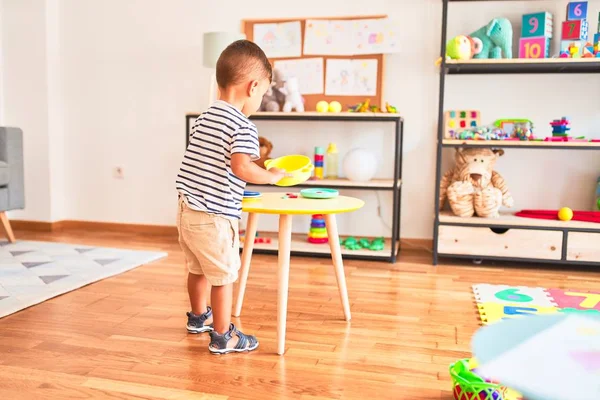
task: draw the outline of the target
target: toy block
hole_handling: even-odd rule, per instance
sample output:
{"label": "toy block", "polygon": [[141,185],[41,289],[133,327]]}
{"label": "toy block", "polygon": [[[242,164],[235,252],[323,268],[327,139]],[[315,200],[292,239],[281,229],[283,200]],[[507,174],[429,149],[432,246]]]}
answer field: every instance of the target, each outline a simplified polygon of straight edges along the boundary
{"label": "toy block", "polygon": [[587,0],[582,2],[572,2],[568,3],[567,10],[567,20],[573,21],[576,20],[580,20],[587,19],[588,4]]}
{"label": "toy block", "polygon": [[522,28],[521,37],[546,37],[551,38],[553,30],[553,17],[551,13],[547,12],[538,12],[540,13],[526,14],[522,16]]}
{"label": "toy block", "polygon": [[561,41],[561,52],[565,52],[569,54],[569,58],[580,58],[583,53],[583,49],[587,43],[586,41]]}
{"label": "toy block", "polygon": [[564,21],[562,27],[562,33],[561,40],[588,40],[588,24],[587,20],[576,20],[574,21]]}
{"label": "toy block", "polygon": [[550,38],[544,37],[527,37],[525,38],[521,38],[519,42],[519,58],[528,58],[532,59],[547,58],[549,57],[550,49]]}
{"label": "toy block", "polygon": [[596,45],[599,43],[600,43],[600,33],[595,33],[593,39],[593,44]]}
{"label": "toy block", "polygon": [[480,112],[473,110],[454,110],[445,112],[444,125],[445,138],[454,138],[458,132],[468,129],[476,127],[480,125]]}

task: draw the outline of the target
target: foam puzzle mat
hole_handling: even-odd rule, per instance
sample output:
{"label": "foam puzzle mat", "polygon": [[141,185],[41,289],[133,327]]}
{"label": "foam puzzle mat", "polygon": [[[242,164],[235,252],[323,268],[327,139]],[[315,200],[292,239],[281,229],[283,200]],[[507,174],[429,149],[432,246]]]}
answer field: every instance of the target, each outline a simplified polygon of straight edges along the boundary
{"label": "foam puzzle mat", "polygon": [[600,314],[600,291],[561,289],[549,289],[538,287],[480,284],[475,284],[472,288],[481,320],[485,326],[506,318],[517,318],[533,314],[572,313],[591,313]]}

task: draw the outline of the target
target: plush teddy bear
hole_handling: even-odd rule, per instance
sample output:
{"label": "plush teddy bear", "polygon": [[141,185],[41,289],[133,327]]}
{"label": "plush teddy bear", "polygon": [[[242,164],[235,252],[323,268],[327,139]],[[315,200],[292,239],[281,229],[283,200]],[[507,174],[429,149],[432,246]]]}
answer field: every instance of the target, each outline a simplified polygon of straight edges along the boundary
{"label": "plush teddy bear", "polygon": [[494,166],[499,156],[504,154],[504,150],[494,150],[487,148],[468,148],[466,149],[457,149],[455,156],[455,166],[444,175],[440,184],[440,193],[439,204],[441,210],[447,198],[454,215],[462,217],[471,217],[475,215],[480,217],[495,218],[499,217],[499,210],[501,206],[512,207],[514,202],[502,176],[494,170]]}
{"label": "plush teddy bear", "polygon": [[272,82],[267,91],[263,97],[259,111],[277,112],[280,111],[282,106],[285,101],[285,95],[282,91],[285,82],[285,78],[283,72],[278,69],[273,69],[273,77]]}
{"label": "plush teddy bear", "polygon": [[260,158],[254,162],[262,168],[265,168],[265,161],[267,161],[272,150],[273,146],[271,142],[265,138],[263,137],[259,137],[259,144]]}

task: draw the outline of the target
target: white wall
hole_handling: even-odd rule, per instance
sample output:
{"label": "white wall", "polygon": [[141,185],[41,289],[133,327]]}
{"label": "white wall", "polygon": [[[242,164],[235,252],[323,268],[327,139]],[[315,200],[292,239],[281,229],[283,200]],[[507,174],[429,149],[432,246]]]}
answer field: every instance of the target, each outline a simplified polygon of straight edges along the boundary
{"label": "white wall", "polygon": [[[427,239],[432,233],[438,88],[438,72],[433,63],[439,54],[441,10],[440,0],[390,0],[371,3],[357,0],[284,2],[271,0],[231,1],[225,6],[206,7],[206,3],[195,0],[162,1],[158,0],[47,0],[53,9],[45,14],[44,0],[3,1],[3,22],[3,58],[8,62],[4,76],[5,122],[22,126],[26,132],[28,209],[18,217],[29,219],[70,219],[172,225],[175,217],[174,179],[184,146],[185,113],[203,110],[210,73],[202,67],[202,33],[214,30],[239,30],[240,19],[387,14],[401,21],[401,32],[405,39],[401,53],[387,57],[385,91],[387,99],[405,116],[405,138],[402,236]],[[542,136],[549,131],[548,121],[566,114],[573,118],[573,129],[591,136],[596,135],[593,122],[599,118],[598,76],[492,76],[448,78],[447,107],[479,107],[486,123],[502,117],[527,117],[534,120]],[[591,152],[541,152],[509,150],[498,166],[512,188],[518,207],[550,208],[566,204],[579,208],[589,208],[595,179],[600,169],[600,157]],[[355,146],[365,140],[360,134],[363,125],[321,126],[312,134],[304,123],[282,124],[259,122],[260,131],[275,143],[275,153],[307,152],[333,137],[343,149]],[[564,20],[565,2],[452,4],[450,34],[469,33],[497,14],[510,16],[518,33],[521,14],[528,11],[553,10],[557,21]],[[340,226],[344,233],[389,235],[391,195],[381,193],[383,222],[377,218],[377,198],[374,193],[349,193],[364,196],[368,206],[357,215],[341,217]],[[377,124],[366,129],[372,149],[383,150],[389,133]],[[379,175],[389,175],[391,150],[387,150]],[[258,229],[275,230],[274,219],[265,218]],[[113,179],[113,167],[124,167],[124,180]],[[593,1],[591,15],[597,15],[600,1]],[[296,224],[297,231],[306,230],[307,220]],[[585,160],[592,167],[580,167],[577,160]],[[596,18],[591,18],[594,31]]]}

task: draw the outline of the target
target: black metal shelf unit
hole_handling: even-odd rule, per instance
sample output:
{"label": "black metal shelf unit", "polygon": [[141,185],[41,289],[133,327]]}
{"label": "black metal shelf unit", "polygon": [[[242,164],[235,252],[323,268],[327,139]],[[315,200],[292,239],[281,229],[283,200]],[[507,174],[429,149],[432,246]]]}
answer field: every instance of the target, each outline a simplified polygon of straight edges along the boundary
{"label": "black metal shelf unit", "polygon": [[[532,225],[528,225],[525,218],[521,227],[500,218],[495,222],[487,224],[475,223],[469,223],[468,219],[463,223],[455,223],[440,221],[440,209],[439,205],[440,185],[442,174],[442,153],[444,148],[463,147],[479,147],[531,149],[558,150],[600,150],[600,143],[589,143],[580,145],[532,143],[523,144],[518,142],[500,141],[488,142],[484,144],[476,142],[460,142],[452,140],[444,140],[443,123],[444,119],[445,81],[447,75],[466,74],[559,74],[586,73],[600,73],[600,62],[593,60],[582,60],[564,61],[553,59],[535,61],[525,60],[500,60],[496,62],[446,62],[445,56],[446,52],[448,13],[449,3],[464,2],[484,2],[493,0],[442,0],[442,14],[441,55],[442,59],[440,69],[438,123],[436,158],[435,205],[435,213],[433,235],[433,264],[437,265],[440,257],[464,259],[516,261],[521,262],[538,262],[598,266],[599,262],[577,261],[567,258],[567,241],[570,233],[581,232],[596,234],[600,235],[600,226],[586,229],[576,228],[556,228]],[[545,230],[562,232],[562,253],[560,259],[556,260],[504,256],[444,253],[439,252],[440,226],[455,227],[483,227],[503,231],[518,229],[541,231]],[[519,0],[523,1],[538,1],[536,0]]]}
{"label": "black metal shelf unit", "polygon": [[[400,246],[402,174],[403,118],[397,114],[375,113],[355,114],[347,112],[337,113],[314,113],[310,112],[302,113],[280,113],[256,113],[249,118],[254,121],[311,121],[334,122],[386,122],[392,124],[394,129],[394,155],[393,178],[391,184],[367,185],[344,184],[338,181],[332,185],[324,179],[321,187],[348,190],[392,191],[393,200],[391,248],[390,253],[385,255],[375,252],[371,255],[357,255],[350,252],[344,253],[344,258],[349,259],[387,261],[395,264]],[[330,257],[329,253],[296,250],[292,247],[291,255],[318,257]],[[192,123],[200,114],[186,114],[186,130],[185,139],[188,146]],[[260,249],[255,244],[254,253],[276,254],[278,250]],[[303,184],[296,187],[316,187],[311,184]]]}

